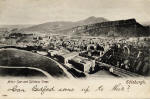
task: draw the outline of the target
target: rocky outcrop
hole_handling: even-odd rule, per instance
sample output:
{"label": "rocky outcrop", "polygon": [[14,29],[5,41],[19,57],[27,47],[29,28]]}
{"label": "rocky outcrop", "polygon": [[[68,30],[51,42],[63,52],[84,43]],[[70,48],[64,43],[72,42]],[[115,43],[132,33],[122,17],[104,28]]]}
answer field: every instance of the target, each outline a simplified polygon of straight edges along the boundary
{"label": "rocky outcrop", "polygon": [[125,20],[111,21],[105,22],[93,24],[88,25],[78,26],[69,30],[68,32],[73,33],[75,35],[83,35],[98,36],[123,36],[127,37],[136,36],[145,36],[149,35],[147,33],[147,29],[143,26],[137,22],[136,21],[135,19],[127,19],[129,20]]}

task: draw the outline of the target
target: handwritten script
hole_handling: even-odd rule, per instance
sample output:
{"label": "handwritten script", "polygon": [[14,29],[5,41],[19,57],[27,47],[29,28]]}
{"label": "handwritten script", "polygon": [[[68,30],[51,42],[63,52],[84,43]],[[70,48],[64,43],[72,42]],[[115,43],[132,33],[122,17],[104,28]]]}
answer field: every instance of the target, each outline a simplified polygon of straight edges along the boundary
{"label": "handwritten script", "polygon": [[[7,83],[7,85],[9,85],[6,89],[6,91],[13,93],[23,93],[30,92],[37,93],[41,95],[43,95],[47,93],[57,92],[70,93],[78,92],[83,94],[87,94],[91,92],[104,92],[108,91],[115,92],[129,92],[132,88],[133,86],[134,88],[134,85],[142,86],[146,84],[146,81],[142,80],[125,80],[124,82],[120,82],[114,83],[113,84],[109,83],[109,85],[107,84],[100,83],[95,85],[91,84],[87,84],[87,85],[81,83],[81,86],[73,85],[75,86],[69,86],[63,85],[63,84],[58,86],[58,85],[51,82],[47,80],[8,80]],[[28,86],[30,85],[30,87],[26,87]],[[111,87],[108,87],[109,86]]]}

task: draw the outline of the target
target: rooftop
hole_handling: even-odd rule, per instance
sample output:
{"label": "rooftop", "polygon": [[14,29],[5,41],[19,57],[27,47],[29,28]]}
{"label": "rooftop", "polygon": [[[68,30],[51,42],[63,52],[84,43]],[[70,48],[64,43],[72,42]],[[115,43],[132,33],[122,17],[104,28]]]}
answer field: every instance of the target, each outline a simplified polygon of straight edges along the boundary
{"label": "rooftop", "polygon": [[85,64],[89,61],[91,61],[87,58],[86,58],[79,56],[77,56],[72,59],[72,60],[76,62]]}

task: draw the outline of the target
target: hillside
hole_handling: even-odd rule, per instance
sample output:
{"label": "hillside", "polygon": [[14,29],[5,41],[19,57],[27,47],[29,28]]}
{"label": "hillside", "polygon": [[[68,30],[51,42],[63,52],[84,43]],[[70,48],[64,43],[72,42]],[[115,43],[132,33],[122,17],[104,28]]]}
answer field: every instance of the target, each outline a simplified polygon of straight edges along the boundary
{"label": "hillside", "polygon": [[148,36],[148,28],[147,28],[136,21],[136,19],[132,18],[133,19],[120,20],[112,21],[102,22],[91,24],[85,25],[74,27],[73,28],[61,31],[60,33],[74,35],[78,35],[82,36],[80,35],[93,36],[106,36],[113,37],[111,36],[115,37],[114,36],[116,37],[123,36],[127,37],[131,36],[135,37],[136,36]]}
{"label": "hillside", "polygon": [[31,27],[33,25],[31,24],[20,24],[16,25],[0,25],[0,30],[3,29],[11,30],[15,28],[19,29]]}
{"label": "hillside", "polygon": [[69,22],[65,21],[51,22],[44,23],[42,24],[36,25],[26,28],[21,29],[20,31],[27,33],[28,32],[40,32],[53,33],[57,33],[61,31],[70,29],[74,27],[79,26],[91,24],[105,22],[109,20],[106,19],[101,17],[97,17],[91,16],[93,17],[90,17],[84,20],[82,20],[75,22],[67,21]]}
{"label": "hillside", "polygon": [[[63,70],[62,65],[60,68],[60,64],[57,63],[53,60],[44,56],[37,54],[27,51],[10,48],[6,48],[8,49],[0,50],[0,58],[1,58],[0,62],[0,66],[5,66],[22,68],[23,67],[27,67],[38,68],[49,73],[51,76],[56,77],[65,77],[68,75],[64,72],[64,68]],[[20,74],[18,75],[28,74],[29,71],[22,71],[20,68],[19,70],[15,69],[15,71],[10,73],[15,74]],[[0,69],[0,76],[2,72],[3,73],[9,74],[9,70],[7,69],[4,73],[3,69]]]}

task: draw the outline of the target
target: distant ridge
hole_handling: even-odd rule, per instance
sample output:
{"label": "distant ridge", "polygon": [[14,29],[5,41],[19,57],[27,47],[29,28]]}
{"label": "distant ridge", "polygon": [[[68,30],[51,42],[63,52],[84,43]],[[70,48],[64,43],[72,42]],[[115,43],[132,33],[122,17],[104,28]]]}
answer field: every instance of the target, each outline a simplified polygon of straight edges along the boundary
{"label": "distant ridge", "polygon": [[139,36],[137,37],[144,36],[148,36],[149,34],[148,28],[142,25],[135,20],[137,19],[132,18],[130,19],[122,20],[110,21],[97,23],[86,25],[78,26],[73,28],[69,30],[65,30],[65,32],[62,31],[63,33],[67,33],[73,35],[78,35],[82,36],[80,35],[93,36],[100,36],[119,37],[123,36],[124,37],[132,37],[130,36],[134,37]]}
{"label": "distant ridge", "polygon": [[22,33],[31,34],[29,33],[46,34],[52,34],[67,35],[88,36],[113,36],[117,37],[122,36],[127,37],[134,36],[132,37],[139,36],[149,36],[150,34],[150,27],[143,25],[137,22],[135,18],[126,19],[124,20],[120,20],[110,21],[102,17],[97,17],[93,16],[86,18],[86,19],[74,22],[69,21],[65,21],[47,22],[42,24],[34,25],[22,28],[20,30],[20,27],[18,32]]}
{"label": "distant ridge", "polygon": [[20,31],[23,32],[27,33],[30,32],[40,32],[51,33],[49,32],[54,33],[59,33],[57,32],[61,31],[73,28],[73,27],[85,25],[99,23],[108,21],[108,20],[102,17],[96,17],[92,16],[84,20],[76,21],[78,22],[65,21],[51,22],[44,23],[42,24],[36,25],[26,28],[21,29]]}
{"label": "distant ridge", "polygon": [[26,28],[33,26],[32,24],[19,24],[15,25],[0,25],[1,30],[3,28],[8,28],[6,29],[11,30],[15,28],[19,29]]}

